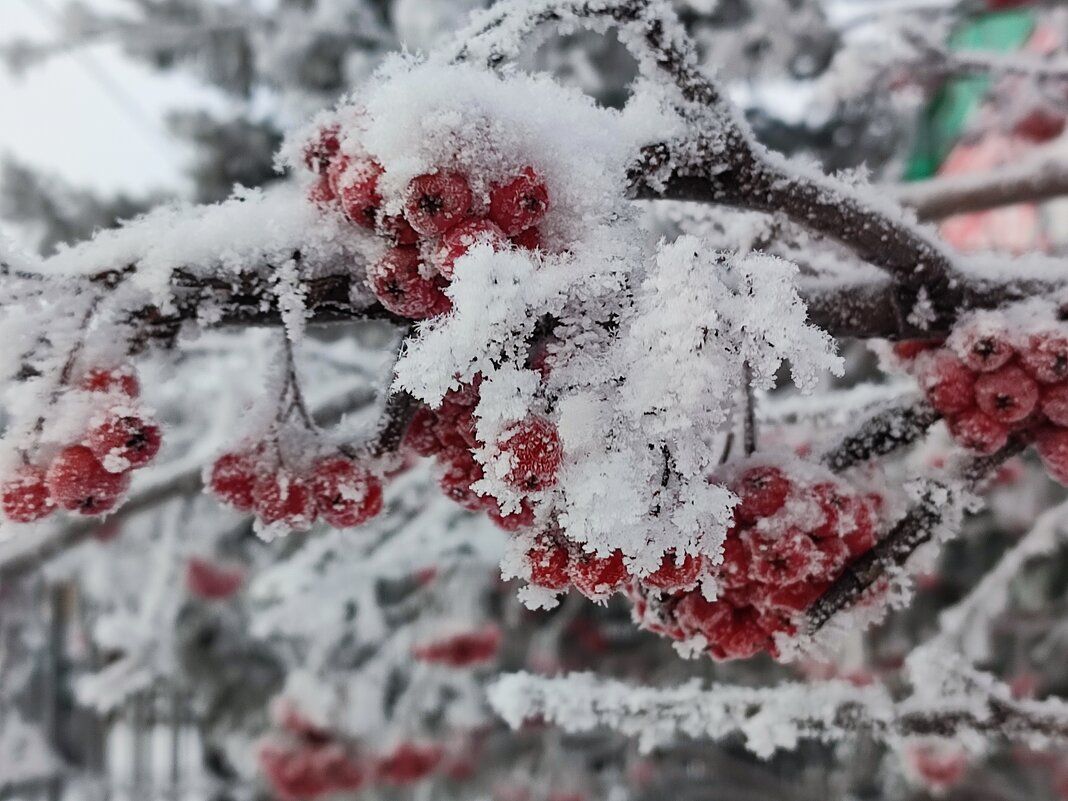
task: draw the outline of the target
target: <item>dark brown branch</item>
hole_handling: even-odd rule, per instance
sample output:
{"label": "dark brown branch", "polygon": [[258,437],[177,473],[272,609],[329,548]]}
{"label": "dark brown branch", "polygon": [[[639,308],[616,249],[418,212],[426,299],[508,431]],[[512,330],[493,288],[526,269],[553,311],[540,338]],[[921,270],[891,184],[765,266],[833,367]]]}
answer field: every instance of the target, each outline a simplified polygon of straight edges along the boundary
{"label": "dark brown branch", "polygon": [[[938,526],[942,524],[945,508],[953,491],[949,487],[928,479],[919,499],[880,541],[871,550],[854,560],[810,609],[807,616],[810,632],[818,631],[838,612],[854,604],[882,578],[902,567],[920,546],[930,541]],[[974,458],[960,471],[968,484],[973,487],[1009,458],[1021,452],[1027,445],[1026,437],[1014,437],[1005,447],[992,456]]]}
{"label": "dark brown branch", "polygon": [[929,428],[940,419],[941,415],[926,402],[911,405],[893,407],[873,414],[822,456],[822,460],[833,472],[840,472],[860,463],[888,454],[923,437]]}

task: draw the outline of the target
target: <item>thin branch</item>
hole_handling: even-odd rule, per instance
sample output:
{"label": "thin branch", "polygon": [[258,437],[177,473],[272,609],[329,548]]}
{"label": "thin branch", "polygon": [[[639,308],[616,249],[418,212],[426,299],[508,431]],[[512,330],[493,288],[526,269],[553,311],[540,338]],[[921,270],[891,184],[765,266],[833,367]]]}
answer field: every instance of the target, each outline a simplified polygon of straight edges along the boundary
{"label": "thin branch", "polygon": [[888,454],[923,437],[929,428],[940,419],[941,415],[926,402],[902,406],[897,406],[882,410],[867,418],[822,456],[822,460],[833,472],[840,472],[860,463]]}

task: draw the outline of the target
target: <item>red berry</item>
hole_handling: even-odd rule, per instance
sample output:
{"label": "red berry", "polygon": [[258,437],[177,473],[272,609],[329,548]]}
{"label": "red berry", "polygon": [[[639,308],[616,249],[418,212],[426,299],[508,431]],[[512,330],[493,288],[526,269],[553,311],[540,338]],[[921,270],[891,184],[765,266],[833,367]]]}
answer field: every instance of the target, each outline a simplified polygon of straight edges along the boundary
{"label": "red berry", "polygon": [[743,587],[749,584],[753,558],[748,545],[733,529],[728,534],[723,544],[723,562],[720,568],[719,577],[725,587],[735,589]]}
{"label": "red berry", "polygon": [[1028,346],[1020,353],[1020,359],[1025,369],[1040,383],[1051,384],[1068,379],[1068,338],[1058,331],[1051,331],[1029,337]]}
{"label": "red berry", "polygon": [[325,793],[353,793],[363,788],[371,778],[370,772],[345,750],[345,747],[338,743],[329,743],[316,748],[312,753],[313,772],[320,777],[325,786]]}
{"label": "red berry", "polygon": [[17,523],[29,523],[43,518],[50,514],[53,509],[53,503],[46,482],[46,471],[41,467],[33,465],[24,465],[17,469],[15,474],[0,485],[0,503],[8,520]]}
{"label": "red berry", "polygon": [[404,447],[421,456],[427,457],[432,456],[441,451],[442,444],[435,432],[438,420],[435,412],[426,406],[420,406],[416,411],[410,422],[403,441]]}
{"label": "red berry", "polygon": [[311,489],[304,480],[285,472],[260,476],[254,484],[253,495],[254,506],[257,516],[262,523],[269,526],[279,523],[283,524],[292,530],[308,530],[316,518],[316,503]]}
{"label": "red berry", "polygon": [[703,636],[710,641],[716,641],[728,635],[732,629],[734,610],[732,606],[723,600],[707,601],[699,590],[695,590],[685,594],[675,607],[674,614],[678,623],[686,637]]}
{"label": "red berry", "polygon": [[896,356],[903,361],[910,361],[921,353],[940,347],[943,340],[907,340],[894,344],[893,349]]}
{"label": "red berry", "polygon": [[777,467],[756,467],[749,469],[730,484],[730,489],[740,499],[734,510],[734,518],[739,525],[751,525],[763,518],[771,517],[784,506],[792,485],[790,481]]}
{"label": "red berry", "polygon": [[977,405],[987,416],[1001,423],[1014,423],[1026,419],[1035,408],[1039,399],[1039,386],[1022,368],[1015,366],[1007,366],[996,371],[979,376],[975,383],[975,394]]}
{"label": "red berry", "polygon": [[626,582],[629,576],[624,564],[622,552],[617,550],[607,557],[585,554],[570,565],[570,578],[577,590],[587,597],[596,600],[603,599],[617,590]]}
{"label": "red berry", "polygon": [[854,526],[842,539],[849,550],[850,557],[855,557],[870,550],[875,545],[875,527],[872,514],[868,504],[859,501],[853,520]]}
{"label": "red berry", "polygon": [[1017,119],[1013,126],[1013,132],[1020,137],[1034,143],[1044,143],[1059,136],[1064,131],[1066,122],[1065,117],[1050,107],[1036,106]]}
{"label": "red berry", "polygon": [[50,495],[60,507],[69,511],[76,511],[84,515],[95,515],[104,513],[112,509],[127,489],[130,482],[129,473],[112,473],[105,468],[89,448],[81,445],[74,445],[63,449],[52,462],[46,473],[46,482]]}
{"label": "red berry", "polygon": [[452,303],[443,291],[443,281],[440,277],[428,278],[421,274],[420,269],[422,262],[417,249],[413,247],[394,247],[378,262],[368,269],[368,281],[372,290],[386,309],[398,315],[412,319],[425,319],[449,312]]}
{"label": "red berry", "polygon": [[969,368],[952,355],[944,351],[937,354],[924,369],[921,378],[921,384],[934,408],[943,414],[948,414],[965,411],[974,405],[974,374]]}
{"label": "red berry", "polygon": [[1050,476],[1059,483],[1068,487],[1068,429],[1054,428],[1047,428],[1038,434],[1036,444],[1037,450]]}
{"label": "red berry", "polygon": [[443,749],[435,744],[422,746],[412,743],[402,743],[387,757],[380,761],[377,772],[380,779],[390,784],[408,784],[424,778],[434,771],[440,763],[444,755]]}
{"label": "red berry", "polygon": [[830,580],[813,578],[809,580],[771,589],[768,601],[772,607],[791,612],[804,612],[832,585]]}
{"label": "red berry", "polygon": [[814,542],[808,535],[796,529],[791,529],[773,538],[750,537],[750,547],[753,554],[753,577],[767,584],[780,585],[792,583],[806,579],[819,567],[819,554]]}
{"label": "red berry", "polygon": [[954,750],[938,750],[921,746],[911,750],[909,755],[912,765],[923,780],[932,786],[944,788],[959,782],[966,772],[968,767],[967,758],[962,751]]}
{"label": "red berry", "polygon": [[979,410],[972,410],[948,420],[949,429],[954,439],[963,446],[984,455],[989,455],[998,451],[1006,444],[1009,432],[1006,426],[992,419]]}
{"label": "red berry", "polygon": [[189,592],[199,598],[206,600],[221,600],[231,597],[240,587],[244,579],[243,570],[216,564],[208,560],[194,557],[187,562],[185,576],[185,585]]}
{"label": "red berry", "polygon": [[547,187],[543,181],[530,166],[524,168],[519,175],[506,183],[492,187],[490,194],[490,217],[508,236],[513,236],[539,223],[549,209],[549,195]]}
{"label": "red berry", "polygon": [[674,592],[692,589],[700,577],[703,567],[703,557],[686,554],[682,564],[678,564],[675,551],[667,551],[662,558],[660,567],[654,572],[648,575],[641,580],[645,586],[668,592]]}
{"label": "red berry", "polygon": [[308,199],[312,204],[321,207],[328,207],[336,201],[337,197],[328,176],[324,175],[317,180],[309,190]]}
{"label": "red berry", "polygon": [[473,204],[473,196],[466,177],[460,172],[440,170],[434,173],[415,177],[409,184],[405,206],[407,220],[420,235],[431,237],[441,236],[468,216]]}
{"label": "red berry", "polygon": [[566,547],[550,540],[541,543],[530,549],[527,553],[527,557],[530,567],[530,579],[531,583],[543,588],[553,590],[560,590],[566,588],[570,582],[569,566],[570,562],[570,554]]}
{"label": "red berry", "polygon": [[216,459],[212,466],[208,482],[210,489],[217,497],[241,511],[251,511],[253,504],[253,491],[256,479],[257,458],[252,454],[227,453]]}
{"label": "red berry", "polygon": [[140,396],[140,386],[136,376],[129,368],[102,369],[98,368],[89,371],[82,380],[81,387],[88,391],[106,393],[114,391],[118,391],[132,398]]}
{"label": "red berry", "polygon": [[317,138],[306,146],[304,152],[304,164],[311,171],[321,174],[325,172],[340,149],[339,132],[337,127],[328,127],[319,131]]}
{"label": "red berry", "polygon": [[349,459],[341,456],[321,460],[313,468],[311,478],[312,489],[319,513],[328,524],[336,528],[346,528],[360,525],[379,514],[383,505],[383,491],[381,480]]}
{"label": "red berry", "polygon": [[502,638],[500,628],[490,625],[478,631],[461,634],[425,645],[412,648],[412,655],[421,661],[458,667],[467,667],[491,660],[497,653]]}
{"label": "red berry", "polygon": [[509,238],[513,244],[522,249],[531,250],[540,250],[542,241],[540,230],[536,227],[531,227],[524,231]]}
{"label": "red berry", "polygon": [[511,465],[505,479],[511,486],[528,491],[538,491],[552,486],[556,480],[556,475],[563,458],[562,448],[556,428],[546,418],[530,417],[508,428],[498,443],[501,452],[511,456]]}
{"label": "red berry", "polygon": [[359,159],[347,164],[345,169],[336,179],[336,190],[342,210],[350,221],[365,228],[373,229],[382,198],[378,191],[378,180],[383,171],[382,166],[372,159]]}
{"label": "red berry", "polygon": [[471,489],[471,485],[483,478],[483,469],[470,452],[464,449],[451,454],[449,460],[445,464],[445,471],[439,479],[439,483],[446,496],[466,509],[473,511],[480,511],[484,506],[486,500]]}
{"label": "red berry", "polygon": [[405,246],[416,245],[419,241],[419,234],[413,229],[408,221],[402,215],[393,215],[381,218],[376,230],[383,237],[396,246]]}
{"label": "red berry", "polygon": [[1068,382],[1048,387],[1042,389],[1041,410],[1051,422],[1059,426],[1068,427]]}
{"label": "red berry", "polygon": [[439,272],[446,278],[452,280],[455,261],[477,244],[484,243],[489,245],[495,250],[502,250],[506,240],[502,231],[492,222],[482,219],[473,219],[456,225],[442,237],[435,259]]}
{"label": "red berry", "polygon": [[992,372],[1006,365],[1013,358],[1014,350],[1008,341],[1004,331],[983,327],[966,331],[957,344],[955,350],[964,364],[972,370],[979,372]]}
{"label": "red berry", "polygon": [[[159,427],[135,416],[109,417],[89,431],[87,437],[87,444],[97,458],[107,467],[115,472],[123,472],[128,469],[143,467],[154,459],[161,447],[161,433]],[[118,464],[118,469],[114,469],[114,464]]]}
{"label": "red berry", "polygon": [[521,499],[519,511],[504,515],[496,499],[486,498],[486,508],[487,516],[500,528],[509,532],[514,532],[533,524],[535,520],[534,509],[526,499]]}

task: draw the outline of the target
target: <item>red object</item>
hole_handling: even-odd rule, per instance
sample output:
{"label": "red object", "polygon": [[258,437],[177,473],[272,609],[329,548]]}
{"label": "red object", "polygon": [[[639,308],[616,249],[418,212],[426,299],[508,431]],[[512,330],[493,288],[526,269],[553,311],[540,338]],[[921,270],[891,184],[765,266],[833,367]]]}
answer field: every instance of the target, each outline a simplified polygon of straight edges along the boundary
{"label": "red object", "polygon": [[393,752],[378,763],[377,774],[382,781],[398,785],[412,783],[428,776],[439,766],[444,756],[443,749],[437,745],[420,745],[412,743],[402,743]]}
{"label": "red object", "polygon": [[593,555],[584,555],[570,563],[570,575],[571,581],[577,590],[590,599],[597,600],[603,599],[620,589],[630,576],[624,564],[622,552],[617,550],[608,557]]}
{"label": "red object", "polygon": [[963,446],[984,455],[990,455],[998,451],[1007,443],[1009,431],[1006,426],[994,420],[979,410],[973,410],[949,419],[948,426],[953,438]]}
{"label": "red object", "polygon": [[135,374],[128,368],[121,368],[109,369],[97,368],[89,371],[82,380],[81,387],[88,391],[106,393],[114,391],[118,391],[132,398],[140,396],[140,384]]}
{"label": "red object", "polygon": [[1068,486],[1068,430],[1052,427],[1039,432],[1036,443],[1037,449],[1045,467],[1052,478],[1063,485]]}
{"label": "red object", "polygon": [[343,455],[322,460],[315,465],[312,471],[311,483],[319,513],[328,524],[337,528],[346,528],[361,525],[379,514],[383,505],[383,489],[381,480]]}
{"label": "red object", "polygon": [[435,173],[418,176],[409,183],[405,207],[407,220],[415,231],[424,236],[439,237],[461,222],[469,215],[473,204],[473,197],[466,177],[460,172],[441,170]]}
{"label": "red object", "polygon": [[549,209],[549,196],[548,189],[544,182],[530,166],[523,169],[519,175],[506,183],[492,187],[490,194],[490,218],[509,236],[514,236],[538,224]]}
{"label": "red object", "polygon": [[1068,427],[1068,382],[1043,388],[1041,403],[1041,410],[1051,422],[1059,426]]}
{"label": "red object", "polygon": [[734,520],[741,525],[749,525],[761,518],[768,517],[776,513],[784,504],[791,488],[791,483],[777,467],[756,467],[748,470],[730,484],[730,489],[739,497],[739,502],[734,509]]}
{"label": "red object", "polygon": [[501,452],[512,456],[511,466],[505,478],[508,483],[517,488],[528,491],[539,491],[552,486],[556,480],[556,475],[563,458],[562,448],[556,428],[546,418],[530,417],[512,426],[506,430],[498,444]]}
{"label": "red object", "polygon": [[1068,339],[1058,330],[1030,337],[1027,346],[1020,354],[1021,363],[1034,379],[1043,384],[1057,383],[1068,379]]}
{"label": "red object", "polygon": [[351,222],[372,230],[375,226],[378,210],[382,202],[382,198],[378,191],[378,180],[383,171],[381,165],[370,159],[360,159],[348,163],[345,170],[337,179],[336,190],[342,210]]}
{"label": "red object", "polygon": [[190,593],[203,600],[221,600],[231,597],[240,589],[244,579],[244,572],[240,569],[223,566],[194,556],[187,563],[185,575],[185,584]]}
{"label": "red object", "polygon": [[1008,424],[1020,422],[1029,416],[1035,408],[1039,399],[1039,386],[1022,368],[1015,366],[1006,366],[992,373],[987,373],[978,377],[975,384],[976,401],[980,409],[989,417],[1001,423]]}
{"label": "red object", "polygon": [[43,518],[49,515],[54,507],[46,482],[46,471],[41,467],[33,465],[24,465],[0,486],[0,504],[7,519],[17,523],[29,523]]}
{"label": "red object", "polygon": [[500,629],[495,626],[488,626],[480,630],[461,634],[424,645],[414,647],[412,653],[415,658],[428,663],[442,664],[454,667],[467,667],[492,660],[497,653],[502,637]]}
{"label": "red object", "polygon": [[974,403],[974,373],[962,362],[947,351],[943,350],[937,353],[922,367],[920,381],[929,401],[935,409],[943,414],[962,412],[972,407]]}
{"label": "red object", "polygon": [[531,583],[543,588],[556,591],[566,588],[570,582],[570,554],[567,548],[561,544],[546,538],[543,542],[530,549],[527,553],[527,557],[530,568],[530,579]]}
{"label": "red object", "polygon": [[403,441],[404,447],[423,457],[430,457],[441,451],[443,445],[435,432],[437,421],[437,416],[433,410],[426,406],[420,406],[416,411],[410,422]]}
{"label": "red object", "polygon": [[87,437],[88,447],[106,466],[111,458],[122,460],[126,464],[127,469],[143,467],[153,460],[161,447],[162,439],[160,428],[135,416],[124,416],[109,418],[89,431]]}
{"label": "red object", "polygon": [[129,473],[114,473],[107,471],[90,449],[81,445],[73,445],[66,448],[59,453],[48,468],[46,476],[47,488],[53,499],[61,508],[85,515],[103,514],[113,508],[129,486]]}
{"label": "red object", "polygon": [[528,250],[537,250],[541,249],[542,239],[540,231],[537,227],[532,227],[510,238],[511,242],[520,248]]}
{"label": "red object", "polygon": [[453,277],[455,261],[465,254],[477,244],[484,243],[489,245],[496,251],[504,248],[507,240],[500,228],[491,221],[482,219],[474,219],[460,223],[447,232],[442,238],[434,260],[439,271],[447,280]]}
{"label": "red object", "polygon": [[262,476],[256,480],[253,490],[253,505],[258,518],[266,525],[282,523],[294,530],[307,530],[316,519],[316,505],[311,489],[307,483],[300,478],[287,473],[281,473]]}
{"label": "red object", "polygon": [[978,372],[992,372],[1006,365],[1014,357],[1014,350],[1008,341],[1004,331],[972,330],[965,333],[960,344],[956,351],[963,363],[972,370]]}
{"label": "red object", "polygon": [[704,564],[702,557],[687,554],[681,565],[677,563],[675,551],[668,551],[663,555],[660,567],[654,572],[644,577],[641,582],[646,586],[669,592],[691,589],[695,586],[702,572]]}
{"label": "red object", "polygon": [[319,174],[324,174],[340,149],[340,144],[338,136],[339,132],[337,127],[327,127],[319,131],[317,137],[304,148],[304,161],[306,168]]}
{"label": "red object", "polygon": [[451,302],[443,291],[443,279],[425,277],[420,270],[422,263],[418,250],[413,247],[394,247],[378,262],[368,269],[368,280],[374,294],[390,312],[412,319],[425,319],[445,313],[451,309]]}
{"label": "red object", "polygon": [[251,511],[254,502],[253,491],[256,479],[256,456],[252,454],[227,453],[216,459],[212,467],[209,479],[209,487],[217,497],[241,511]]}

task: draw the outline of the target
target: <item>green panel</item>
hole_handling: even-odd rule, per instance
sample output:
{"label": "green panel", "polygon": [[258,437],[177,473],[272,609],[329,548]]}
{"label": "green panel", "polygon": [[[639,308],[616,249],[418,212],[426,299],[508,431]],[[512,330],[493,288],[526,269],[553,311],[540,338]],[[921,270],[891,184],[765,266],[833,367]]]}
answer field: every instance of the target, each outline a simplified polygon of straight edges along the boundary
{"label": "green panel", "polygon": [[[985,77],[969,77],[949,80],[932,102],[922,117],[904,177],[911,180],[929,177],[935,173],[965,128],[972,115],[979,106],[989,87],[989,79]],[[998,52],[1009,52],[1021,48],[1030,37],[1035,27],[1034,13],[1026,10],[1014,10],[988,14],[968,22],[955,31],[948,44],[953,50],[986,50]]]}

